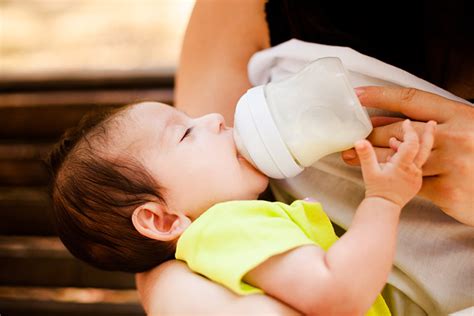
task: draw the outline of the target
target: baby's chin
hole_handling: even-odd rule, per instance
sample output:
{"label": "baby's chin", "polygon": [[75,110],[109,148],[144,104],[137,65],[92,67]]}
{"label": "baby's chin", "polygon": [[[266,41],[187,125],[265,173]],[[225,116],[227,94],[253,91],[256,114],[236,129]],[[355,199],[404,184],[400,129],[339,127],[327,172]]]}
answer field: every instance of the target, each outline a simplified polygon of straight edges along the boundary
{"label": "baby's chin", "polygon": [[255,171],[250,177],[248,175],[244,178],[241,186],[239,187],[241,188],[238,199],[243,200],[255,200],[265,191],[268,186],[269,182],[269,178],[263,174],[259,172]]}
{"label": "baby's chin", "polygon": [[258,170],[256,170],[256,173],[255,180],[253,180],[253,182],[255,185],[255,191],[254,195],[256,195],[256,198],[265,191],[269,184],[269,178]]}
{"label": "baby's chin", "polygon": [[249,161],[239,154],[237,155],[237,159],[242,166],[247,169],[251,170],[255,173],[268,178],[265,174],[264,174],[251,163]]}
{"label": "baby's chin", "polygon": [[269,178],[252,164],[242,156],[238,153],[237,159],[242,169],[244,181],[253,189],[251,194],[255,195],[257,197],[263,192],[264,192],[267,187],[269,182]]}

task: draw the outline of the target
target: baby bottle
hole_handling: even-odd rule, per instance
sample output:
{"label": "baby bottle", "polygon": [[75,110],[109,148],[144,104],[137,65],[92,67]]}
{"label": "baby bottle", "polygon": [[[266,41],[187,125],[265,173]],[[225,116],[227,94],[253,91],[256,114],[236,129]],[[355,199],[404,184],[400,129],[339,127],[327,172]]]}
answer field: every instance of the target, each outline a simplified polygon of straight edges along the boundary
{"label": "baby bottle", "polygon": [[288,178],[296,175],[326,155],[353,147],[355,141],[367,137],[372,129],[371,121],[366,111],[361,105],[349,82],[347,73],[339,58],[327,57],[312,62],[299,72],[280,82],[273,82],[249,89],[238,101],[234,121],[234,137],[239,153],[261,171],[272,178]]}

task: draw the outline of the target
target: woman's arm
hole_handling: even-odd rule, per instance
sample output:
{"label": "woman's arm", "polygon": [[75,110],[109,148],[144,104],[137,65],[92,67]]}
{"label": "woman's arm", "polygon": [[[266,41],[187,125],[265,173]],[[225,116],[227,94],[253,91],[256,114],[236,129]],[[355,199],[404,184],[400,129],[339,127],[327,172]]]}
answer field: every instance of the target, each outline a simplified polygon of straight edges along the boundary
{"label": "woman's arm", "polygon": [[251,86],[248,80],[247,65],[250,58],[254,53],[269,46],[269,38],[264,9],[265,0],[224,0],[220,1],[206,0],[197,0],[185,36],[176,81],[176,107],[184,111],[191,116],[197,116],[212,112],[218,112],[225,116],[227,124],[232,126],[235,107],[240,96]]}
{"label": "woman's arm", "polygon": [[136,279],[137,288],[144,308],[148,315],[264,315],[299,315],[297,312],[280,302],[265,295],[238,296],[225,288],[198,275],[189,270],[184,262],[173,260],[159,266],[148,272],[137,274]]}

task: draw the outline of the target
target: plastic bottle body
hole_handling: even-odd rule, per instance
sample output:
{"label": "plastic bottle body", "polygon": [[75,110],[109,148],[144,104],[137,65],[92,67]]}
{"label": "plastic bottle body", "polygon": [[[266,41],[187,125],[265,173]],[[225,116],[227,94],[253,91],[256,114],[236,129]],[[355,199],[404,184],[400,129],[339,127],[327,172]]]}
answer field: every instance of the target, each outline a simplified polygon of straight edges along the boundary
{"label": "plastic bottle body", "polygon": [[312,63],[305,68],[298,74],[280,82],[268,83],[264,88],[266,100],[271,113],[282,138],[293,156],[300,165],[304,167],[310,166],[316,161],[329,154],[351,148],[356,140],[364,138],[371,132],[371,124],[368,115],[361,106],[338,59],[330,58],[325,58]]}
{"label": "plastic bottle body", "polygon": [[288,178],[296,175],[321,158],[329,154],[351,148],[355,141],[366,137],[370,132],[372,127],[368,114],[361,105],[348,79],[348,75],[338,58],[329,57],[316,60],[309,64],[301,71],[282,81],[269,83],[263,86],[257,86],[248,90],[238,101],[235,115],[234,136],[239,152],[257,168],[272,178]]}

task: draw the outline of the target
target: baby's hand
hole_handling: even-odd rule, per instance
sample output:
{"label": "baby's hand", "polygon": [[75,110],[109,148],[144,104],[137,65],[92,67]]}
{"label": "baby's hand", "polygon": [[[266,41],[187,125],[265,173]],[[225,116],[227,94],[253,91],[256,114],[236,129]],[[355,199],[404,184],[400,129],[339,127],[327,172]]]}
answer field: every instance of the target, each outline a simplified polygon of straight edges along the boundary
{"label": "baby's hand", "polygon": [[430,155],[434,140],[434,129],[437,122],[431,121],[426,124],[424,132],[420,141],[409,120],[405,120],[402,125],[404,134],[402,142],[392,139],[391,146],[397,152],[384,164],[378,164],[376,156],[371,144],[367,140],[363,140],[356,142],[355,147],[360,159],[363,176],[366,187],[366,197],[380,197],[393,202],[402,207],[418,193],[422,184],[422,167]]}

